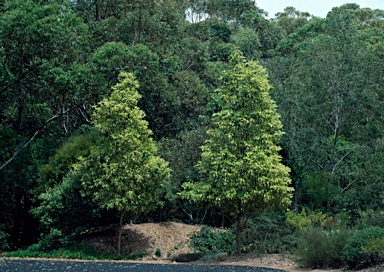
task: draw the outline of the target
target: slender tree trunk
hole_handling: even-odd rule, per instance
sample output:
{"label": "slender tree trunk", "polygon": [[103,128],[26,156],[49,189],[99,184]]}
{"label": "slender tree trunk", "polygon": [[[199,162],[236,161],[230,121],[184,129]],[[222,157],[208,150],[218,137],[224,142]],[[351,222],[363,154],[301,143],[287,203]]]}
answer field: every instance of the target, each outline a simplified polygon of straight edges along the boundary
{"label": "slender tree trunk", "polygon": [[24,102],[24,96],[21,85],[20,87],[19,85],[18,103],[18,112],[17,129],[17,134],[21,139],[23,124],[23,120]]}
{"label": "slender tree trunk", "polygon": [[242,214],[241,209],[242,211],[241,202],[239,199],[238,204],[238,210],[237,215],[236,234],[237,252],[237,254],[241,254],[241,239],[242,221],[241,223],[242,218]]}
{"label": "slender tree trunk", "polygon": [[225,217],[224,211],[222,211],[221,226],[221,227],[219,228],[224,229],[224,225]]}
{"label": "slender tree trunk", "polygon": [[236,233],[237,250],[237,254],[241,254],[241,226],[242,228],[241,223],[241,216],[239,213],[237,216]]}
{"label": "slender tree trunk", "polygon": [[101,18],[100,13],[98,0],[96,0],[94,1],[95,9],[95,17],[96,21],[101,21]]}
{"label": "slender tree trunk", "polygon": [[117,248],[117,254],[120,255],[121,253],[121,248],[122,232],[123,222],[123,218],[125,211],[125,209],[120,212],[120,216],[118,230]]}

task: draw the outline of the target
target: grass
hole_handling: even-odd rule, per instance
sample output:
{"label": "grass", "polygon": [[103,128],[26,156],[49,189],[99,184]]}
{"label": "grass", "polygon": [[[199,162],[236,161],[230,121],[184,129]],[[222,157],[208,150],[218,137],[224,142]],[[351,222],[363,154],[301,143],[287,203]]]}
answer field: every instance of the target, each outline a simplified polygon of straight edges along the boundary
{"label": "grass", "polygon": [[37,249],[32,245],[28,248],[6,253],[3,255],[6,257],[11,257],[28,258],[26,257],[35,258],[59,258],[70,259],[93,260],[135,260],[143,257],[147,254],[144,253],[131,255],[120,255],[114,254],[107,252],[101,252],[92,247],[88,245],[81,245],[73,246],[66,248],[61,248],[54,250],[44,251]]}

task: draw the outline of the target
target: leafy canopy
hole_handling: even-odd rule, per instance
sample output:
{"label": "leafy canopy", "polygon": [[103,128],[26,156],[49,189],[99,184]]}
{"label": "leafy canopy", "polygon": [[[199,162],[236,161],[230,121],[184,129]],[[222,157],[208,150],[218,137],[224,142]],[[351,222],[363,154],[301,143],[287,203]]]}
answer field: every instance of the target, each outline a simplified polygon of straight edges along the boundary
{"label": "leafy canopy", "polygon": [[237,216],[260,210],[268,206],[286,207],[290,202],[292,188],[290,188],[289,168],[283,165],[279,153],[280,148],[277,144],[282,134],[282,125],[276,112],[276,104],[271,100],[268,92],[270,88],[265,70],[259,63],[254,61],[246,62],[241,52],[236,50],[231,56],[231,64],[233,68],[223,73],[223,85],[216,90],[221,102],[221,110],[212,116],[213,128],[208,131],[209,138],[202,147],[202,157],[197,165],[201,178],[199,182],[193,183],[189,182],[183,185],[184,190],[181,196],[201,204],[220,207],[227,212]]}
{"label": "leafy canopy", "polygon": [[111,96],[103,100],[96,105],[92,120],[94,125],[100,133],[102,139],[100,144],[91,149],[91,153],[87,158],[82,158],[75,168],[83,174],[81,178],[85,194],[91,194],[101,207],[109,209],[116,209],[121,212],[127,211],[138,212],[154,209],[159,189],[163,180],[169,179],[170,173],[168,165],[163,159],[156,155],[157,149],[155,142],[150,137],[152,133],[148,128],[148,123],[143,119],[145,114],[137,105],[140,95],[136,90],[139,86],[132,73],[120,73],[121,82],[114,86]]}

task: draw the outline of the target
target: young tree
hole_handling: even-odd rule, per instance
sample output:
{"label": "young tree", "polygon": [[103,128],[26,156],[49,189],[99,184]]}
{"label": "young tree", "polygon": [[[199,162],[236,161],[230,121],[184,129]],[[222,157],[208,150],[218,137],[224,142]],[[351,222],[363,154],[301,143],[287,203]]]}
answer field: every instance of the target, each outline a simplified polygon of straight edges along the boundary
{"label": "young tree", "polygon": [[289,205],[292,191],[290,187],[289,168],[281,164],[281,157],[278,153],[280,148],[277,144],[282,134],[282,125],[276,110],[276,105],[271,99],[268,92],[270,88],[265,70],[259,63],[254,61],[246,62],[240,51],[235,51],[231,56],[232,68],[223,74],[223,84],[216,91],[221,99],[221,110],[212,116],[213,128],[207,132],[209,137],[202,149],[202,157],[197,165],[201,178],[199,182],[183,184],[184,191],[180,193],[182,197],[204,205],[219,207],[237,218],[237,252],[241,254],[241,245],[240,234],[245,221],[245,216],[253,212],[259,212],[264,208],[273,206],[282,208]]}
{"label": "young tree", "polygon": [[120,212],[117,247],[118,255],[121,251],[121,240],[124,211],[129,211],[138,213],[154,209],[158,196],[158,191],[163,181],[170,177],[170,170],[166,161],[156,155],[157,147],[151,136],[152,132],[148,128],[148,123],[143,119],[145,114],[137,105],[140,95],[137,91],[138,84],[132,73],[120,73],[121,82],[114,86],[110,97],[99,102],[95,109],[92,120],[94,125],[102,136],[101,144],[92,148],[89,157],[81,158],[75,169],[81,173],[81,179],[85,194],[91,194],[93,198],[102,208],[115,209]]}

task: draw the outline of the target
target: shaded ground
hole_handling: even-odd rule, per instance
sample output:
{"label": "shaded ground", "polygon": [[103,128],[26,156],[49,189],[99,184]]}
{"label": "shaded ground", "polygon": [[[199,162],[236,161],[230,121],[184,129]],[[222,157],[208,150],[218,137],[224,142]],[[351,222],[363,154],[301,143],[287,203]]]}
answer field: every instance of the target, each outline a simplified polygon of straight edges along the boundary
{"label": "shaded ground", "polygon": [[[192,251],[188,246],[191,234],[201,229],[201,225],[189,225],[181,223],[171,222],[164,222],[162,223],[128,224],[124,226],[122,238],[122,253],[125,254],[137,255],[145,252],[147,256],[142,260],[152,260],[157,251],[158,253],[156,259],[162,260],[169,259],[179,254],[186,253],[191,253]],[[83,242],[88,243],[98,248],[108,252],[116,252],[116,231],[112,229],[105,229],[85,235]]]}

